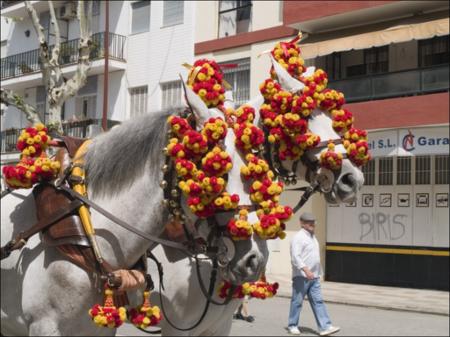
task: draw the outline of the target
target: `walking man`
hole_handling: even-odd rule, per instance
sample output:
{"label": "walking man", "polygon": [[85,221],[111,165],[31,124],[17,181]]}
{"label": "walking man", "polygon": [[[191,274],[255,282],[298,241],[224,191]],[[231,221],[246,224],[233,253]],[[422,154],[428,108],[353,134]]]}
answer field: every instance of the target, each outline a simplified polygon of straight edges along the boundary
{"label": "walking man", "polygon": [[332,326],[321,293],[320,280],[321,272],[319,244],[314,234],[316,222],[315,216],[310,213],[303,213],[300,218],[301,229],[293,238],[290,251],[291,255],[292,271],[292,294],[289,313],[288,332],[293,335],[300,335],[298,325],[303,302],[305,295],[307,295],[320,332],[320,336],[326,336],[338,332],[341,328]]}

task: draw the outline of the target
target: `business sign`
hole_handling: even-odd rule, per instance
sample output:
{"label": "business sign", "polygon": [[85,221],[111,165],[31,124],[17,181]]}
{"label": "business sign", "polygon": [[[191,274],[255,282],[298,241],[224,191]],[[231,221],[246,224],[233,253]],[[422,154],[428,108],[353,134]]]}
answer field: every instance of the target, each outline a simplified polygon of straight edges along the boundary
{"label": "business sign", "polygon": [[394,156],[398,154],[398,130],[391,130],[393,131],[370,132],[368,134],[368,142],[370,153],[372,157],[377,157]]}
{"label": "business sign", "polygon": [[449,127],[441,127],[439,128],[426,128],[404,129],[398,130],[399,134],[399,155],[406,155],[410,154],[415,155],[440,154],[449,154]]}
{"label": "business sign", "polygon": [[373,132],[369,132],[368,137],[369,147],[372,157],[397,156],[429,155],[434,154],[449,154],[449,127],[432,127],[430,128],[420,128],[400,129],[387,131]]}

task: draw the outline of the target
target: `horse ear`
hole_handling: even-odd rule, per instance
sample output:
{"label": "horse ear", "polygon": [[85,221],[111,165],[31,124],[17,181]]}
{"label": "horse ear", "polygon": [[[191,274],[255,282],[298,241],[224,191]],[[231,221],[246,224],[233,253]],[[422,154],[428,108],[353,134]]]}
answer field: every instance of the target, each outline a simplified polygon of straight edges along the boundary
{"label": "horse ear", "polygon": [[278,80],[282,88],[292,93],[297,92],[303,89],[304,88],[304,84],[294,78],[276,61],[270,53],[269,55],[270,57],[274,68],[278,78]]}
{"label": "horse ear", "polygon": [[244,104],[251,106],[255,111],[255,117],[253,123],[254,125],[258,125],[260,118],[260,116],[259,111],[261,106],[264,102],[264,98],[259,92],[258,95],[250,101]]}
{"label": "horse ear", "polygon": [[187,86],[182,76],[180,75],[181,80],[183,87],[186,101],[188,105],[192,110],[198,120],[200,125],[201,125],[211,117],[212,117],[212,114],[206,105],[196,93],[191,89]]}
{"label": "horse ear", "polygon": [[313,75],[316,69],[316,67],[315,66],[311,66],[309,67],[308,67],[302,75],[302,76],[306,78],[307,77],[309,77]]}
{"label": "horse ear", "polygon": [[227,90],[224,95],[225,97],[224,102],[224,106],[227,110],[229,108],[234,109],[235,105],[233,98],[233,92],[231,90]]}

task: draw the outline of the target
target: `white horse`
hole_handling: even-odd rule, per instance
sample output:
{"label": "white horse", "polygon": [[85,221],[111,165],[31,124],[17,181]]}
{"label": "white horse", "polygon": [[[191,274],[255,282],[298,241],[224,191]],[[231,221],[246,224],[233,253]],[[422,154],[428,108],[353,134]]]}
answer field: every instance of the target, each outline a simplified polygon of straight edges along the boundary
{"label": "white horse", "polygon": [[[199,321],[206,302],[206,298],[200,288],[195,263],[192,259],[184,258],[176,251],[168,247],[158,247],[151,252],[164,264],[164,283],[165,289],[162,293],[162,300],[167,318],[161,322],[162,334],[168,336],[227,336],[230,332],[233,314],[243,300],[236,299],[224,306],[211,304],[205,317],[201,323],[194,329],[183,331]],[[336,173],[326,169],[317,167],[317,171],[313,172],[300,162],[294,175],[299,179],[311,183],[317,179],[321,190],[328,202],[333,203],[351,202],[356,198],[357,193],[364,183],[364,177],[360,169],[348,159],[344,159],[341,170]],[[330,114],[320,109],[315,109],[309,121],[309,129],[320,137],[322,141],[339,139],[340,137],[333,129]],[[283,89],[294,92],[303,89],[303,83],[292,78],[278,63],[272,61]],[[200,270],[203,282],[208,282],[212,267],[210,261],[202,261]],[[319,160],[321,152],[327,149],[325,148],[311,150],[305,153],[309,161],[313,163]],[[263,101],[263,97],[258,97],[248,103],[258,111]],[[152,302],[161,306],[159,292],[155,291],[152,296]],[[287,170],[292,167],[292,162],[283,160],[282,165]],[[337,145],[335,151],[346,153],[342,145]],[[180,330],[169,324],[168,320],[175,322]],[[314,73],[314,67],[309,67],[306,74]],[[220,302],[216,287],[214,299]],[[198,102],[199,106],[194,109],[203,110],[202,102]],[[257,114],[256,122],[258,123],[259,114]]]}
{"label": "white horse", "polygon": [[[35,234],[21,251],[15,251],[7,258],[1,261],[1,334],[6,335],[84,335],[88,336],[105,335],[115,335],[116,329],[98,328],[91,320],[87,311],[93,304],[102,302],[102,294],[93,276],[61,256],[55,248],[45,246]],[[165,158],[161,150],[166,146],[167,122],[168,113],[155,113],[130,121],[97,137],[89,147],[86,156],[86,168],[89,179],[88,192],[90,199],[137,229],[151,235],[161,235],[168,217],[168,211],[162,206],[163,192],[159,184],[163,177],[161,170]],[[154,244],[120,227],[91,208],[92,218],[102,255],[114,269],[131,268]],[[256,238],[234,243],[235,253],[230,262],[219,269],[221,277],[235,284],[256,280],[267,262],[268,252],[266,241]],[[20,232],[27,229],[36,222],[34,199],[29,190],[17,190],[1,200],[1,245],[3,246]],[[242,203],[249,204],[249,198],[242,182],[234,182],[229,178],[228,192],[239,194]],[[211,116],[207,109],[203,111],[194,111],[200,123]],[[236,153],[234,142],[226,142],[227,153]],[[187,99],[199,99],[193,92],[188,90]]]}

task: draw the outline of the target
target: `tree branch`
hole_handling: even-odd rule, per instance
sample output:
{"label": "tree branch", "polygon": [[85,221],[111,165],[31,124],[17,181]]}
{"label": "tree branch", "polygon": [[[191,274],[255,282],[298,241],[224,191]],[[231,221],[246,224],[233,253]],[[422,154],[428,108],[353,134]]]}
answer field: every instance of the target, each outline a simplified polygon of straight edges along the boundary
{"label": "tree branch", "polygon": [[60,51],[60,31],[58,22],[56,17],[54,8],[53,3],[53,1],[48,1],[50,14],[50,19],[51,17],[50,24],[54,26],[55,40],[55,44],[52,51],[52,57],[50,62],[59,65],[58,59]]}
{"label": "tree branch", "polygon": [[80,27],[79,52],[79,56],[77,69],[74,75],[66,83],[66,90],[64,92],[64,99],[74,96],[81,87],[84,86],[87,80],[87,74],[91,66],[90,57],[90,48],[92,43],[91,36],[91,30],[92,12],[93,2],[88,0],[87,5],[88,3],[87,13],[85,13],[85,1],[78,1],[78,16]]}
{"label": "tree branch", "polygon": [[39,123],[41,123],[41,119],[38,113],[35,108],[31,105],[24,102],[23,98],[19,95],[15,94],[11,91],[6,89],[1,89],[1,94],[0,101],[7,106],[14,106],[25,113],[27,120],[33,125]]}
{"label": "tree branch", "polygon": [[33,25],[38,36],[39,41],[40,45],[40,58],[43,75],[44,83],[46,82],[46,79],[50,77],[49,53],[48,46],[44,33],[44,29],[40,23],[39,18],[36,11],[29,1],[25,1],[25,5],[31,19]]}

